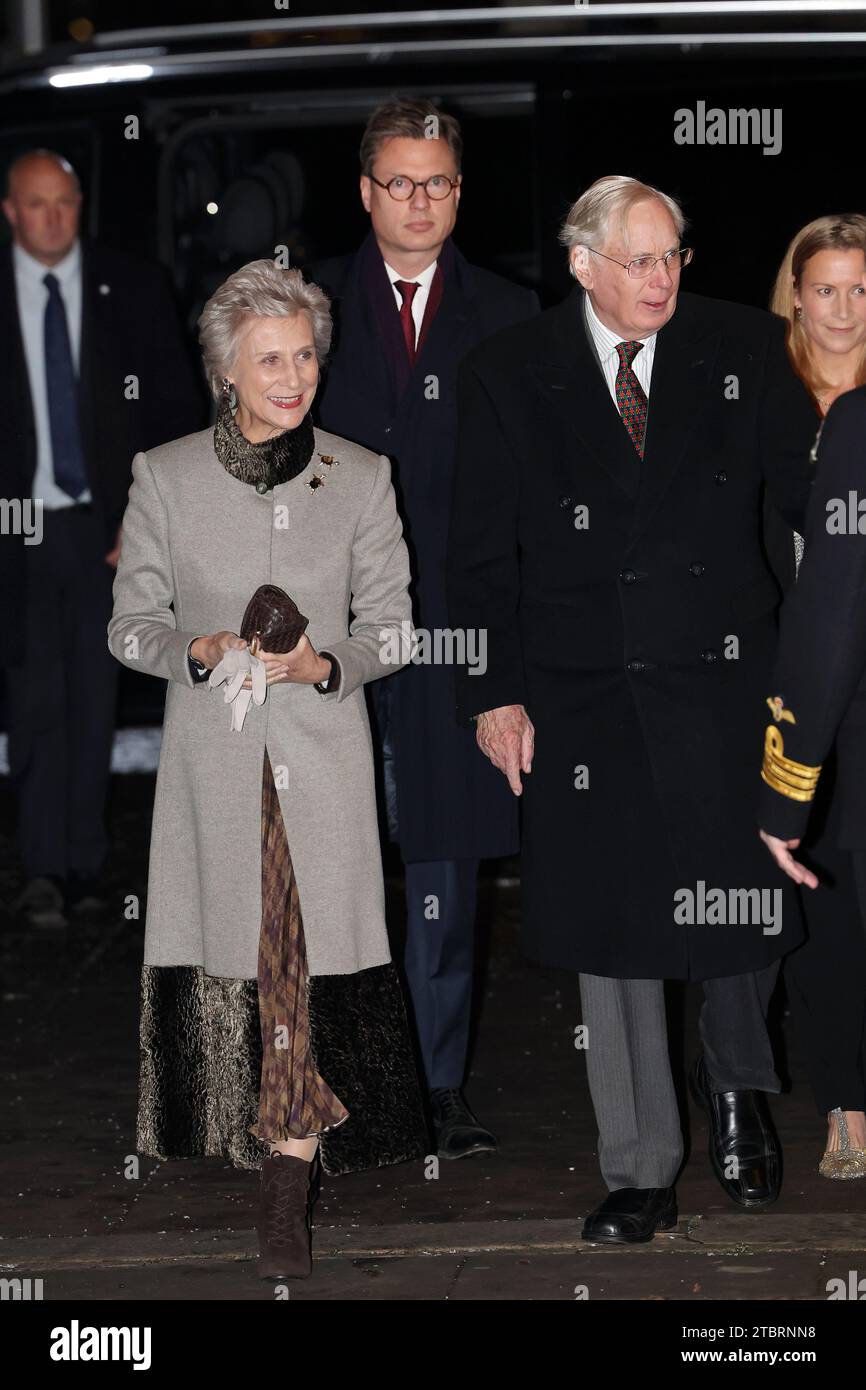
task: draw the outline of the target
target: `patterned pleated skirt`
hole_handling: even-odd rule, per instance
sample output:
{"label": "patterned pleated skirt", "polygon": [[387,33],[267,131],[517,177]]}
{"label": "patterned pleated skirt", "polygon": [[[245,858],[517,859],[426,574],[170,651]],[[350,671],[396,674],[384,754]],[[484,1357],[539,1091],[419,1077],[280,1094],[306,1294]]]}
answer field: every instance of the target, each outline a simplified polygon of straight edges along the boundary
{"label": "patterned pleated skirt", "polygon": [[311,1053],[306,953],[298,891],[270,759],[266,747],[263,764],[261,829],[262,837],[262,922],[258,967],[258,987],[262,1042],[262,1068],[257,1122],[248,1131],[263,1141],[310,1137],[327,1131],[347,1120],[349,1112],[318,1073]]}

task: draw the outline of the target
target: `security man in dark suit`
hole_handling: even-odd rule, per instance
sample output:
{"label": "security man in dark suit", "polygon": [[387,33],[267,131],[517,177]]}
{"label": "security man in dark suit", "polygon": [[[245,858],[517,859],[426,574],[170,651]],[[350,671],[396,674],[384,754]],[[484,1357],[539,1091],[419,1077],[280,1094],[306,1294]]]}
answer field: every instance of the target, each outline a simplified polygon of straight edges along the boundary
{"label": "security man in dark suit", "polygon": [[[413,662],[371,689],[382,734],[389,821],[405,866],[408,922],[405,966],[428,1084],[440,1156],[456,1158],[496,1148],[496,1139],[473,1115],[462,1092],[468,1051],[478,860],[512,854],[518,846],[516,808],[508,790],[478,751],[471,732],[456,723],[453,661],[445,595],[445,556],[454,459],[456,371],[462,355],[494,330],[537,313],[536,294],[467,262],[451,240],[461,189],[461,140],[458,122],[426,101],[395,99],[373,112],[362,139],[360,193],[372,227],[357,253],[309,266],[305,273],[333,298],[335,345],[318,406],[320,425],[390,456],[412,565],[414,623],[428,645],[418,644]],[[478,669],[485,652],[472,649]]]}
{"label": "security man in dark suit", "polygon": [[0,614],[6,682],[10,773],[17,791],[19,846],[26,883],[15,906],[36,925],[62,925],[67,911],[98,902],[107,848],[104,814],[114,722],[118,665],[109,654],[105,637],[134,453],[199,428],[203,422],[201,391],[187,355],[166,277],[159,268],[78,237],[82,196],[76,172],[60,154],[38,149],[19,156],[9,168],[4,209],[14,240],[0,252],[0,371],[6,387],[6,443],[0,458],[0,487],[5,509],[0,558]]}

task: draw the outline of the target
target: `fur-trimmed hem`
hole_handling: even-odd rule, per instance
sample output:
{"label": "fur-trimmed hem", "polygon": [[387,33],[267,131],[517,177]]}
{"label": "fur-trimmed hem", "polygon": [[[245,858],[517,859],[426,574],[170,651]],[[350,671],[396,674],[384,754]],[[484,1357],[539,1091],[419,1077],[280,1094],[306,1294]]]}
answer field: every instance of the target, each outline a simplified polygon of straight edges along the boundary
{"label": "fur-trimmed hem", "polygon": [[[257,1120],[262,1056],[257,981],[209,976],[199,966],[143,967],[141,980],[140,1071],[137,1131],[138,1152],[162,1159],[215,1156],[227,1158],[236,1168],[259,1169],[270,1146],[248,1132]],[[348,1120],[321,1135],[320,1149],[323,1172],[331,1175],[386,1166],[425,1156],[430,1144],[400,985],[393,962],[348,975],[309,977],[308,990],[311,1047],[317,1069],[350,1111]]]}

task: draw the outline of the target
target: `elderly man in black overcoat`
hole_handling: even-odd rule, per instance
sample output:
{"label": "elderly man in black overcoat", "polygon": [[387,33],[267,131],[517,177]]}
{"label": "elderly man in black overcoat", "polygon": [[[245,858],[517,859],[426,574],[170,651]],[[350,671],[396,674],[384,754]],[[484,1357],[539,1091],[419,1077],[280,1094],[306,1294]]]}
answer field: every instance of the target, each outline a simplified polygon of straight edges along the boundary
{"label": "elderly man in black overcoat", "polygon": [[460,717],[476,721],[478,742],[524,802],[523,945],[539,962],[579,970],[589,1081],[599,1127],[599,1160],[609,1195],[585,1222],[584,1238],[622,1242],[644,1241],[677,1221],[674,1183],[684,1152],[666,1040],[663,980],[702,980],[701,1052],[692,1086],[710,1118],[710,1155],[727,1194],[743,1206],[766,1206],[780,1190],[779,1151],[764,1093],[779,1090],[765,1014],[781,957],[803,938],[798,906],[754,831],[754,758],[762,734],[759,707],[772,666],[779,592],[763,543],[764,488],[790,528],[801,525],[808,494],[815,412],[787,360],[782,322],[760,310],[680,292],[681,271],[692,255],[681,246],[684,216],[674,199],[633,179],[612,175],[598,181],[573,205],[561,232],[578,285],[561,305],[494,337],[464,360],[458,388],[459,441],[449,566],[451,624],[488,629],[488,665],[483,677],[458,676]]}
{"label": "elderly man in black overcoat", "polygon": [[[461,651],[448,634],[445,561],[456,430],[456,371],[461,358],[485,336],[538,312],[536,294],[466,261],[451,239],[462,185],[460,124],[427,101],[394,98],[372,113],[362,138],[360,194],[372,227],[357,253],[307,266],[304,273],[332,296],[336,338],[317,406],[321,426],[390,456],[412,565],[413,619],[420,636],[411,663],[371,692],[381,730],[389,823],[405,866],[407,905],[406,968],[440,1156],[454,1159],[496,1148],[496,1138],[476,1120],[462,1091],[467,1063],[473,971],[478,860],[513,854],[518,848],[516,808],[506,786],[479,752],[471,731],[456,722],[453,660]],[[485,651],[472,647],[474,670],[483,668]]]}

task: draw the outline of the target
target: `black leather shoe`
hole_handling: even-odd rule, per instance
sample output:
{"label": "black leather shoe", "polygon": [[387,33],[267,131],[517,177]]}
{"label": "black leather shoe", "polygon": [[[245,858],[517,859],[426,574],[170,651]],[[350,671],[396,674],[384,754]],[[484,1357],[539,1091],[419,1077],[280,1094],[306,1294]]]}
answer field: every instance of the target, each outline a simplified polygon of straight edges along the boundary
{"label": "black leather shoe", "polygon": [[12,904],[12,912],[26,918],[30,926],[42,928],[61,928],[69,925],[65,912],[65,884],[62,878],[53,874],[34,877],[27,881],[22,891]]}
{"label": "black leather shoe", "polygon": [[629,1187],[615,1190],[587,1217],[582,1232],[582,1239],[610,1243],[643,1243],[651,1241],[656,1231],[670,1229],[677,1224],[678,1216],[675,1191],[672,1187],[645,1189]]}
{"label": "black leather shoe", "polygon": [[107,898],[99,879],[93,876],[83,876],[71,871],[66,883],[65,906],[67,912],[76,915],[87,912],[97,912],[107,907]]}
{"label": "black leather shoe", "polygon": [[702,1055],[695,1064],[690,1079],[691,1091],[697,1103],[705,1110],[710,1122],[709,1155],[715,1175],[728,1196],[739,1205],[749,1208],[759,1208],[771,1205],[780,1195],[782,1174],[781,1151],[764,1092],[752,1089],[722,1092],[711,1092],[705,1061]]}
{"label": "black leather shoe", "polygon": [[431,1110],[439,1158],[457,1159],[479,1153],[497,1152],[498,1142],[494,1135],[480,1124],[468,1105],[460,1088],[435,1088],[430,1091]]}

